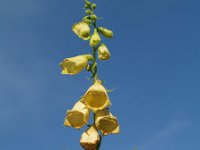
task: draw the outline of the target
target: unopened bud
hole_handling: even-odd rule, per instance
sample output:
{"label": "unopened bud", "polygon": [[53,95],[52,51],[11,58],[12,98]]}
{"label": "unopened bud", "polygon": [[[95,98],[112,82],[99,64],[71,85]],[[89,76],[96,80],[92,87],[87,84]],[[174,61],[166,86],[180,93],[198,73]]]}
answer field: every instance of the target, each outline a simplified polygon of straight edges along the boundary
{"label": "unopened bud", "polygon": [[91,6],[92,9],[96,9],[96,4],[94,2]]}
{"label": "unopened bud", "polygon": [[92,47],[97,45],[101,40],[101,39],[96,29],[95,28],[92,36],[91,35],[90,42],[90,46],[92,46]]}
{"label": "unopened bud", "polygon": [[89,16],[86,16],[82,18],[83,22],[88,23],[86,24],[90,25],[92,21],[91,20]]}
{"label": "unopened bud", "polygon": [[85,3],[89,5],[92,3],[87,0],[85,0]]}
{"label": "unopened bud", "polygon": [[97,17],[94,13],[92,16],[91,14],[91,19],[94,20],[98,19],[97,18]]}
{"label": "unopened bud", "polygon": [[86,4],[83,6],[86,8],[90,8],[90,5]]}
{"label": "unopened bud", "polygon": [[110,30],[103,27],[98,27],[98,31],[106,37],[108,38],[112,38],[113,36],[113,32]]}
{"label": "unopened bud", "polygon": [[85,13],[88,15],[92,14],[92,11],[88,9],[84,11],[86,12]]}
{"label": "unopened bud", "polygon": [[101,44],[98,48],[98,59],[103,60],[108,60],[110,57],[110,53],[106,45],[105,44]]}

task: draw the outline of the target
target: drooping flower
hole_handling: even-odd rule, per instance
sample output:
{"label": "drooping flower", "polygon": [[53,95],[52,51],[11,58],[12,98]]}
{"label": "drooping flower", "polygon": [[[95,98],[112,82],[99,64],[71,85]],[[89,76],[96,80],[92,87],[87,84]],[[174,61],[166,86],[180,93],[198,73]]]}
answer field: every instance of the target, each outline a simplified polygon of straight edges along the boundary
{"label": "drooping flower", "polygon": [[111,105],[111,102],[110,101],[106,90],[102,84],[103,83],[99,80],[97,80],[87,91],[83,97],[83,100],[86,106],[94,111],[95,111],[106,108],[107,107]]}
{"label": "drooping flower", "polygon": [[101,44],[98,48],[98,59],[103,60],[108,60],[110,57],[110,53],[106,45],[105,44]]}
{"label": "drooping flower", "polygon": [[90,28],[88,24],[86,22],[82,21],[73,25],[72,29],[78,37],[79,37],[84,40],[86,40],[90,39]]}
{"label": "drooping flower", "polygon": [[100,141],[100,137],[95,127],[94,126],[90,126],[85,132],[83,132],[82,136],[81,134],[80,145],[86,150],[96,150]]}
{"label": "drooping flower", "polygon": [[60,73],[65,74],[73,75],[77,74],[83,70],[84,68],[88,63],[88,61],[92,59],[93,58],[90,54],[86,54],[84,55],[79,55],[74,57],[68,58],[66,58],[59,64],[62,69],[62,72]]}
{"label": "drooping flower", "polygon": [[102,27],[98,27],[98,31],[103,35],[108,38],[112,38],[113,36],[113,32],[110,30],[106,28]]}
{"label": "drooping flower", "polygon": [[73,110],[68,110],[65,118],[64,125],[66,126],[73,127],[77,129],[79,129],[83,126],[86,125],[89,119],[90,111],[81,100],[77,102],[72,109]]}
{"label": "drooping flower", "polygon": [[97,128],[97,129],[101,131],[103,135],[112,134],[118,134],[120,129],[119,130],[119,126],[117,118],[112,115],[108,110],[109,109],[104,109],[102,110],[98,110],[95,115],[95,124]]}
{"label": "drooping flower", "polygon": [[97,29],[94,29],[93,35],[91,37],[90,42],[90,46],[92,46],[92,47],[97,45],[101,40],[101,39],[98,32],[97,33]]}

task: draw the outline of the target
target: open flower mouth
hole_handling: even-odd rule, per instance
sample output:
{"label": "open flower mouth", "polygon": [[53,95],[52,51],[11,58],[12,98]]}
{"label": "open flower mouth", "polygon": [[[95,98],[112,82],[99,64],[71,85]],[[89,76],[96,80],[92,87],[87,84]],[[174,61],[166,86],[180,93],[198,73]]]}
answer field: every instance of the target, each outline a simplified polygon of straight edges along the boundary
{"label": "open flower mouth", "polygon": [[107,117],[102,119],[99,121],[99,128],[103,133],[108,134],[106,133],[111,133],[115,130],[117,129],[118,125],[118,123],[116,119]]}
{"label": "open flower mouth", "polygon": [[92,107],[97,108],[102,106],[106,103],[107,99],[107,97],[105,93],[99,92],[88,92],[85,97],[85,100],[88,105]]}
{"label": "open flower mouth", "polygon": [[72,127],[78,128],[83,126],[83,124],[84,126],[86,122],[85,122],[83,113],[76,111],[70,111],[72,112],[68,112],[67,117],[68,121]]}

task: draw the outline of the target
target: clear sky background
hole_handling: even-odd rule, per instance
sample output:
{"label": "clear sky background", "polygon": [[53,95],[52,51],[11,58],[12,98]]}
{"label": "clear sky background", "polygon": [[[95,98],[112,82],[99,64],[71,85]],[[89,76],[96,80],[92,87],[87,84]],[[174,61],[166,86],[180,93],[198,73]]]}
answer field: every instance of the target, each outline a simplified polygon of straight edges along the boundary
{"label": "clear sky background", "polygon": [[[114,92],[109,93],[112,104],[111,111],[119,120],[121,128],[121,135],[109,135],[103,138],[102,150],[132,150],[136,147],[140,150],[200,150],[200,144],[200,0],[194,0],[96,0],[97,6],[96,15],[105,18],[98,23],[113,30],[115,37],[109,40],[103,39],[104,43],[109,47],[112,55],[110,61],[99,63],[99,72],[101,79],[106,81],[105,86],[109,89],[117,88]],[[77,150],[81,149],[79,145],[80,136],[85,127],[80,131],[62,126],[66,110],[70,109],[91,84],[86,78],[91,75],[87,72],[83,72],[76,76],[62,76],[58,65],[64,58],[90,52],[89,47],[82,47],[86,44],[74,34],[71,29],[72,25],[80,20],[84,16],[83,0],[0,0],[0,150]]]}

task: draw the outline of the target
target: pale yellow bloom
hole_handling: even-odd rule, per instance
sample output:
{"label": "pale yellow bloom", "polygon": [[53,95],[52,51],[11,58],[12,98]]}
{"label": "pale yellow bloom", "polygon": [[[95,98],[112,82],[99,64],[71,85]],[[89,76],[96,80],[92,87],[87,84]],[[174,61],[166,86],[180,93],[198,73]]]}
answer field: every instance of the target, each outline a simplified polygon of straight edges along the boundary
{"label": "pale yellow bloom", "polygon": [[97,147],[100,141],[100,137],[95,127],[94,126],[90,126],[85,132],[84,131],[81,137],[80,142],[80,143],[82,147],[86,150],[96,150]]}
{"label": "pale yellow bloom", "polygon": [[103,27],[98,27],[98,31],[104,35],[104,36],[108,38],[112,38],[113,36],[113,32],[110,30]]}
{"label": "pale yellow bloom", "polygon": [[101,131],[103,135],[112,134],[118,134],[120,129],[119,130],[119,126],[117,118],[112,115],[108,110],[109,109],[104,109],[102,110],[98,110],[95,115],[95,124],[97,128],[97,129]]}
{"label": "pale yellow bloom", "polygon": [[79,55],[74,57],[69,58],[65,58],[59,65],[61,66],[62,70],[62,74],[67,74],[74,75],[82,71],[86,65],[87,65],[89,60],[93,58],[91,55],[87,54],[83,55]]}
{"label": "pale yellow bloom", "polygon": [[105,44],[101,44],[98,48],[98,58],[101,60],[108,60],[110,57],[110,53],[106,45]]}
{"label": "pale yellow bloom", "polygon": [[98,110],[103,109],[111,105],[111,102],[110,101],[107,93],[106,90],[102,84],[100,80],[97,80],[87,91],[83,97],[83,100],[86,106],[94,111],[94,112]]}
{"label": "pale yellow bloom", "polygon": [[81,39],[86,40],[90,39],[90,28],[88,24],[86,22],[82,21],[78,23],[73,25],[72,29],[75,33],[75,34],[81,38]]}
{"label": "pale yellow bloom", "polygon": [[72,109],[73,110],[68,110],[65,118],[64,125],[67,126],[73,127],[77,129],[80,129],[82,126],[86,125],[89,119],[90,111],[85,105],[82,101],[78,101],[74,106]]}
{"label": "pale yellow bloom", "polygon": [[92,36],[91,37],[90,42],[90,46],[96,46],[101,40],[101,39],[96,29],[94,29],[94,32]]}

